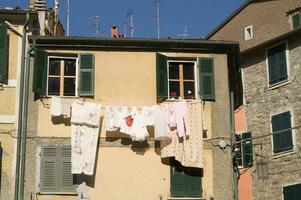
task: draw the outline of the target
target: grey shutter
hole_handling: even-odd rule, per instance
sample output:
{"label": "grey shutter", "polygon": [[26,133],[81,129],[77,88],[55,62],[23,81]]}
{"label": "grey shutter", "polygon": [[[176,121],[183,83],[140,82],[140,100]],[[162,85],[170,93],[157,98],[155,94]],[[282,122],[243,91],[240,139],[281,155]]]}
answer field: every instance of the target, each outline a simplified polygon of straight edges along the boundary
{"label": "grey shutter", "polygon": [[94,76],[95,60],[94,55],[90,54],[81,54],[80,57],[80,62],[79,81],[79,96],[94,96]]}
{"label": "grey shutter", "polygon": [[40,175],[40,183],[41,183],[40,187],[40,191],[43,192],[57,192],[58,190],[58,178],[57,180],[58,174],[58,164],[57,157],[58,149],[53,147],[43,147],[42,149]]}
{"label": "grey shutter", "polygon": [[291,130],[286,131],[277,133],[273,133],[279,131],[280,131],[291,128],[291,117],[290,112],[285,112],[280,114],[272,116],[272,125],[273,137],[273,141],[274,153],[278,153],[289,150],[293,149],[292,132]]}
{"label": "grey shutter", "polygon": [[293,29],[296,29],[300,27],[301,25],[301,13],[300,13],[293,15],[292,18]]}
{"label": "grey shutter", "polygon": [[9,52],[8,45],[8,41],[7,26],[4,22],[0,23],[0,82],[4,82],[2,81],[8,79],[8,50]]}
{"label": "grey shutter", "polygon": [[73,175],[71,172],[71,148],[69,147],[63,147],[60,149],[59,160],[60,158],[59,171],[59,191],[62,192],[75,192],[75,187],[73,184]]}
{"label": "grey shutter", "polygon": [[215,99],[215,89],[214,70],[214,65],[213,58],[200,58],[198,59],[199,73],[199,94],[202,100],[207,101],[214,101]]}
{"label": "grey shutter", "polygon": [[251,167],[253,164],[253,158],[252,141],[252,133],[250,132],[246,132],[248,133],[242,133],[242,139],[247,141],[242,142],[243,156],[243,167],[248,168],[246,167]]}
{"label": "grey shutter", "polygon": [[167,64],[167,57],[161,54],[157,53],[156,56],[156,81],[157,97],[158,99],[163,98],[163,99],[168,97],[168,83]]}
{"label": "grey shutter", "polygon": [[37,48],[35,48],[34,57],[34,65],[33,84],[33,92],[39,94],[44,95],[46,94],[47,76],[47,61],[48,57],[47,52],[41,49]]}
{"label": "grey shutter", "polygon": [[284,200],[300,200],[301,188],[301,184],[298,184],[294,185],[283,187],[283,194]]}

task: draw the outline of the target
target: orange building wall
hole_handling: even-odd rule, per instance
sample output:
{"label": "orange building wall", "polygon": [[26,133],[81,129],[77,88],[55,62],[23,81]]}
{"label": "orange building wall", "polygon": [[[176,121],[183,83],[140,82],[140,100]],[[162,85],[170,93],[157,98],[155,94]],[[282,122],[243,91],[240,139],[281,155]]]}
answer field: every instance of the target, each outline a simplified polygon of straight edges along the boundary
{"label": "orange building wall", "polygon": [[[252,200],[252,178],[250,170],[248,170],[244,172],[244,169],[240,170],[240,174],[241,173],[240,177],[238,181],[238,192],[239,200]],[[242,133],[248,131],[247,127],[246,118],[245,108],[242,104],[242,106],[236,109],[235,112],[235,128],[237,134]]]}

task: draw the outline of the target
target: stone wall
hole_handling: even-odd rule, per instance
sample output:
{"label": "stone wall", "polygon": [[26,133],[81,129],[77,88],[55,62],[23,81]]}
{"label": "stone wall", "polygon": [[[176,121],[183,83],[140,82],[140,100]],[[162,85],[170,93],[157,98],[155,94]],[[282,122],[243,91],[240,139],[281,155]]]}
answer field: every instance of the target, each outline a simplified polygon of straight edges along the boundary
{"label": "stone wall", "polygon": [[[256,137],[271,133],[271,126],[270,119],[271,115],[290,110],[292,115],[292,126],[301,126],[301,41],[300,37],[295,36],[288,39],[289,59],[288,70],[289,68],[289,82],[274,89],[268,88],[266,57],[266,49],[264,48],[255,51],[250,54],[243,56],[242,62],[243,74],[244,96],[246,107],[248,129],[252,131],[253,137]],[[273,156],[272,141],[272,137],[268,136],[260,139],[253,139],[254,162],[255,163],[251,170],[253,177],[253,194],[254,200],[282,200],[282,187],[289,184],[301,183],[301,175],[300,171],[301,167],[301,154],[300,149],[301,141],[300,128],[293,131],[295,146],[294,152],[277,156]],[[260,157],[255,154],[268,157],[268,173],[269,175],[267,179],[258,179],[258,175],[256,169],[256,162]]]}

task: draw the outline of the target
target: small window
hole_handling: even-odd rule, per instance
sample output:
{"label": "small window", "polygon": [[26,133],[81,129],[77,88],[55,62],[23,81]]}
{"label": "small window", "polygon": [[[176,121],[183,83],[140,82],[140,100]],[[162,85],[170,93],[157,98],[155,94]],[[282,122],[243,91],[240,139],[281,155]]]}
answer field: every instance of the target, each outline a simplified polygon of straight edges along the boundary
{"label": "small window", "polygon": [[283,200],[298,200],[300,199],[301,189],[301,183],[293,185],[283,187]]}
{"label": "small window", "polygon": [[276,84],[284,82],[288,80],[288,68],[287,70],[288,65],[287,64],[286,47],[285,43],[282,44],[277,46],[269,49],[267,51],[268,72],[269,78],[269,85],[272,86]]}
{"label": "small window", "polygon": [[292,151],[294,147],[293,144],[293,140],[291,127],[291,114],[289,110],[288,112],[284,112],[276,115],[271,116],[272,130],[273,136],[272,134],[273,144],[273,150],[274,154],[277,154],[285,152]]}
{"label": "small window", "polygon": [[292,25],[293,29],[296,29],[301,27],[301,13],[300,12],[291,16],[293,17],[291,18],[292,20]]}
{"label": "small window", "polygon": [[253,26],[251,25],[252,26],[245,27],[245,41],[250,40],[253,38]]}
{"label": "small window", "polygon": [[196,87],[195,74],[195,62],[183,62],[169,61],[168,64],[168,81],[169,97],[177,98],[180,97],[184,99],[192,99],[196,97],[196,93],[195,91]]}
{"label": "small window", "polygon": [[202,187],[201,180],[202,172],[200,168],[196,168],[184,167],[177,161],[173,158],[171,160],[171,196],[174,197],[201,197],[202,195]]}
{"label": "small window", "polygon": [[40,183],[40,193],[66,193],[75,192],[75,186],[73,183],[73,174],[71,174],[71,147],[43,147],[41,152]]}
{"label": "small window", "polygon": [[245,132],[247,133],[237,134],[236,135],[236,143],[237,141],[235,148],[236,156],[236,160],[238,167],[243,168],[251,167],[253,164],[253,158],[252,139],[252,133],[250,132]]}
{"label": "small window", "polygon": [[76,66],[77,61],[76,58],[65,58],[53,57],[49,57],[48,74],[48,95],[67,96],[76,96],[76,83],[77,77],[76,79],[77,65]]}

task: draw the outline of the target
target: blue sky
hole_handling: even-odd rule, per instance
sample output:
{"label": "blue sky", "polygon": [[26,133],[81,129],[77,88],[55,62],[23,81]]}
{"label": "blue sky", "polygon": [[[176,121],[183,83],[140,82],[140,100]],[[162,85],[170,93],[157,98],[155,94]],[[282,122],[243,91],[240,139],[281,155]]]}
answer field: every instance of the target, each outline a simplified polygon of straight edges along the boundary
{"label": "blue sky", "polygon": [[[133,13],[134,29],[134,37],[143,38],[157,38],[156,19],[155,20],[156,12],[155,0],[70,0],[71,9],[70,18],[70,35],[87,36],[96,36],[96,31],[89,22],[88,19],[94,16],[100,16],[100,35],[104,37],[110,37],[110,25],[118,25],[121,33],[124,33],[124,24],[127,23],[127,35],[130,36],[129,27],[129,18],[125,17],[124,10],[131,10]],[[161,0],[161,4],[160,8],[161,14],[160,32],[161,37],[168,37],[177,38],[178,34],[183,34],[186,25],[189,38],[197,38],[205,36],[219,24],[246,0]],[[0,7],[14,7],[18,6],[22,8],[27,8],[28,4],[28,0],[0,0]],[[66,9],[67,0],[59,0],[60,4],[60,18],[66,29]],[[47,5],[52,8],[55,0],[47,0]]]}

